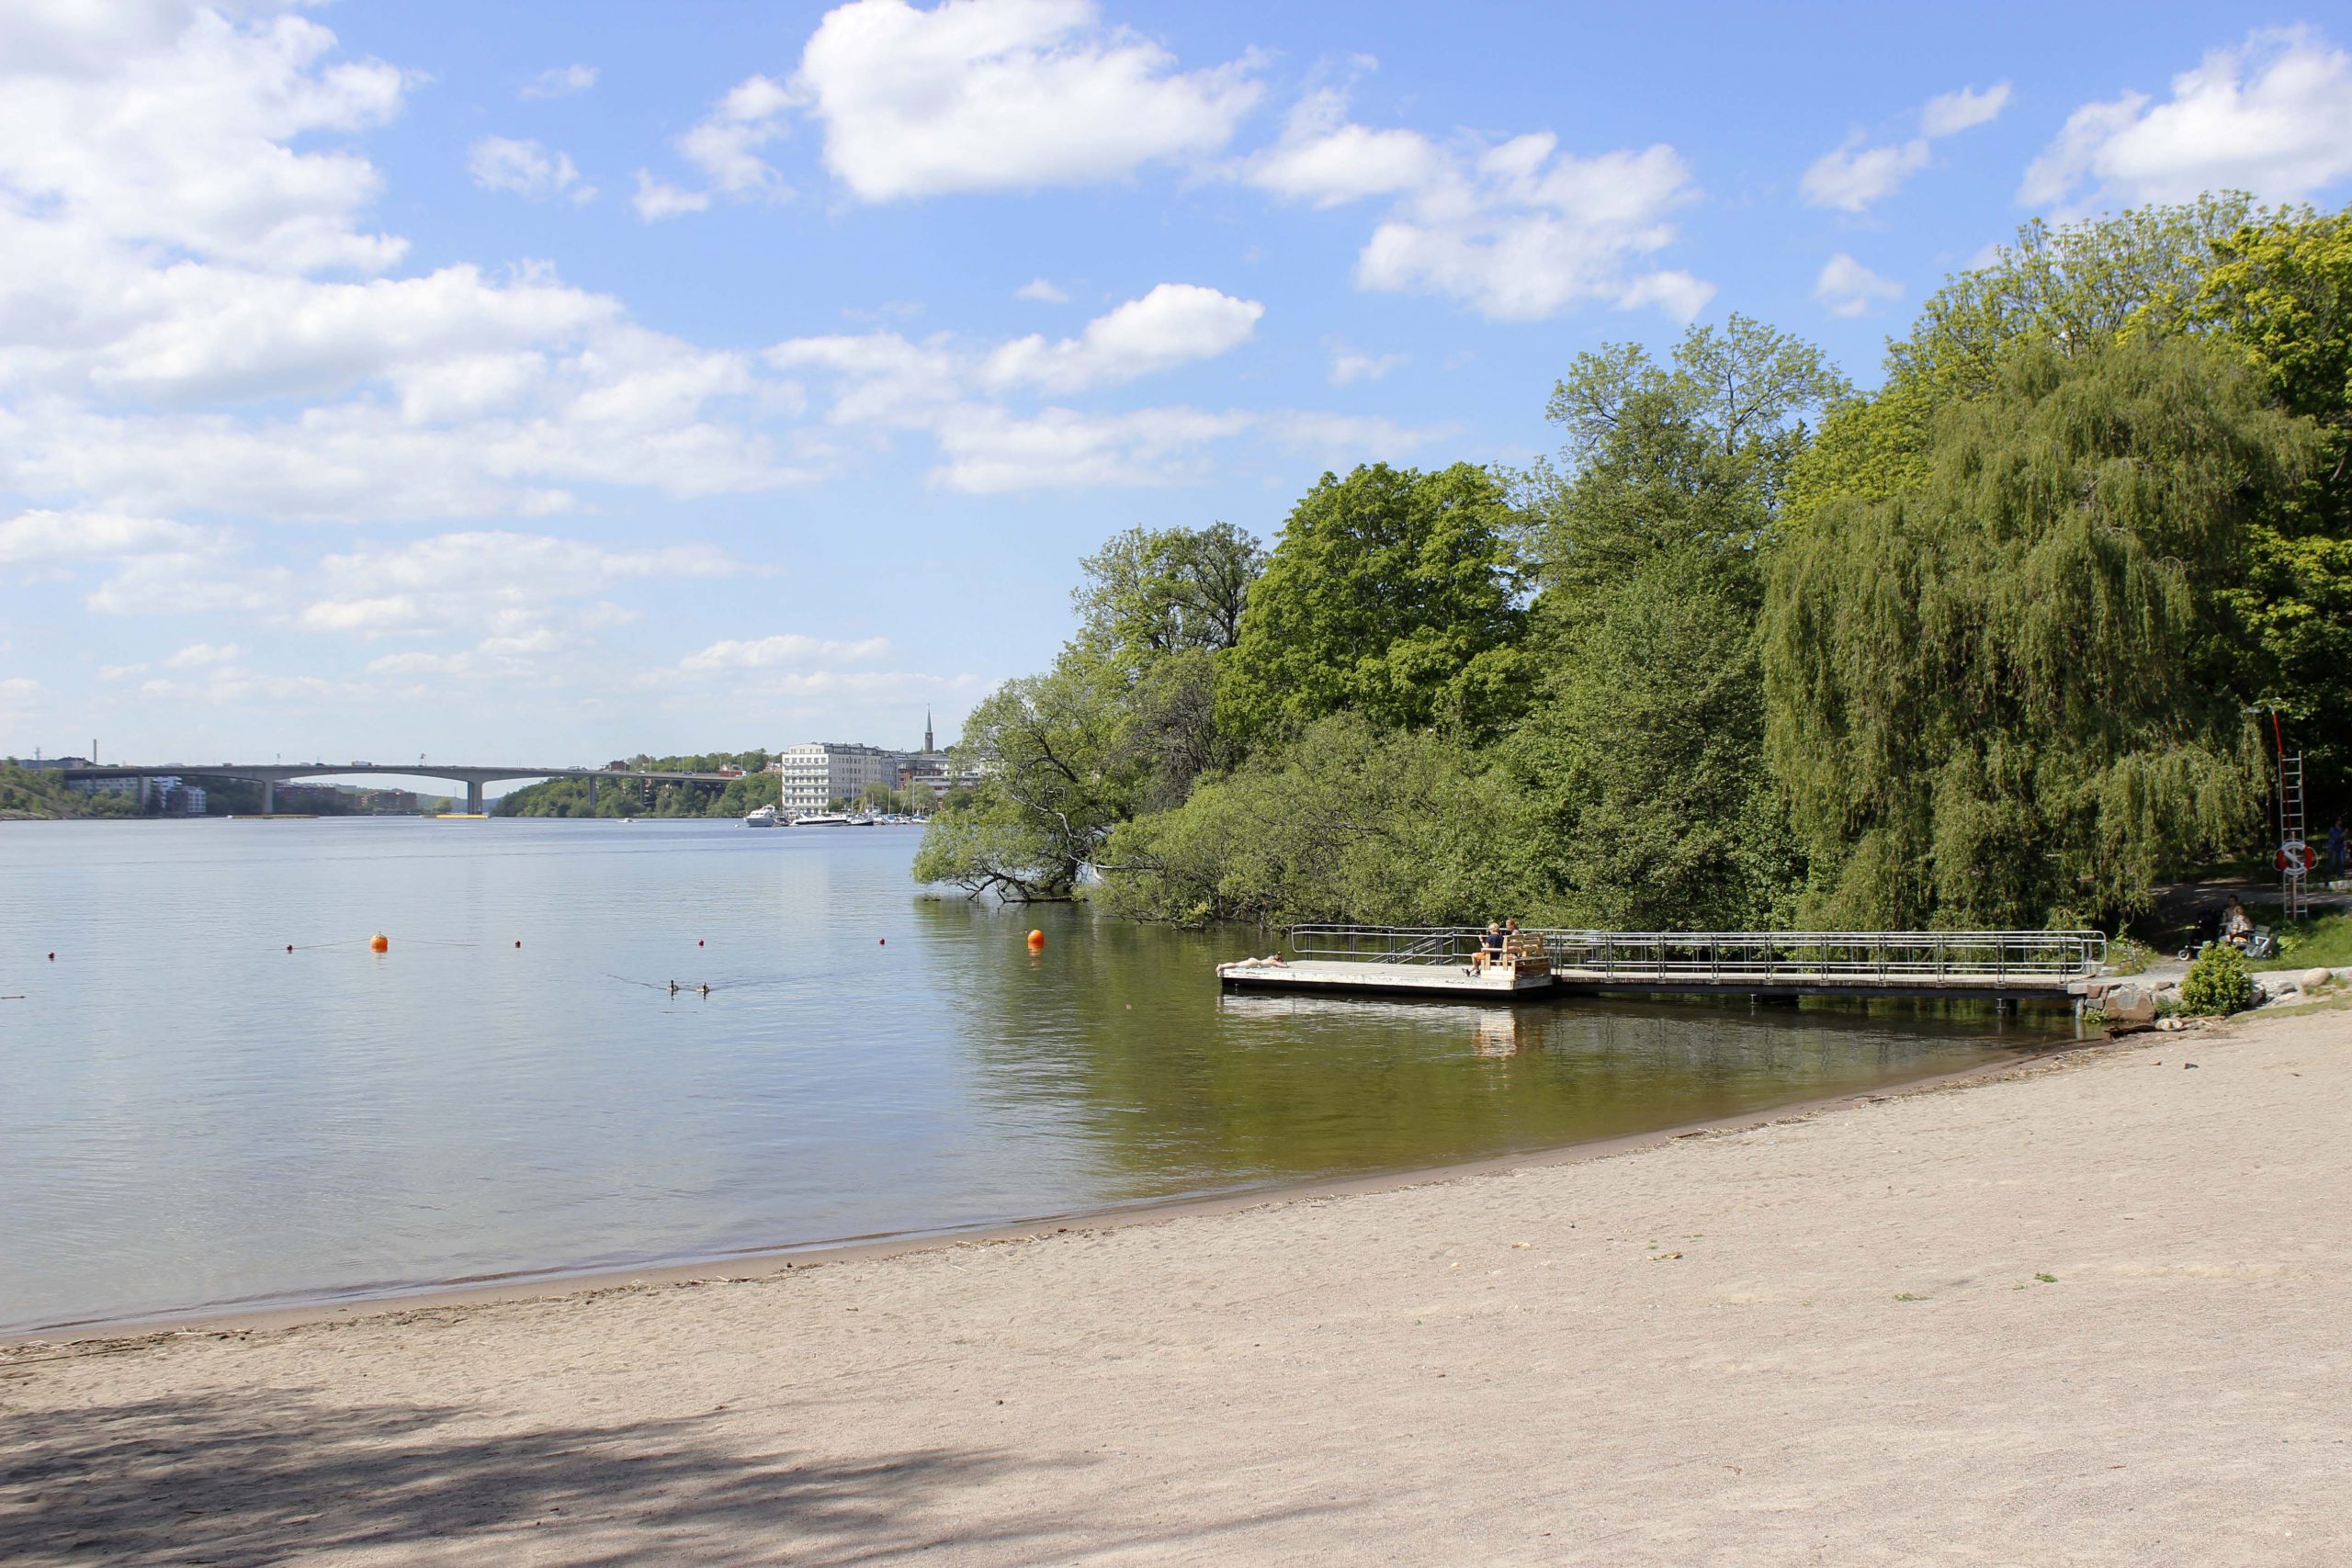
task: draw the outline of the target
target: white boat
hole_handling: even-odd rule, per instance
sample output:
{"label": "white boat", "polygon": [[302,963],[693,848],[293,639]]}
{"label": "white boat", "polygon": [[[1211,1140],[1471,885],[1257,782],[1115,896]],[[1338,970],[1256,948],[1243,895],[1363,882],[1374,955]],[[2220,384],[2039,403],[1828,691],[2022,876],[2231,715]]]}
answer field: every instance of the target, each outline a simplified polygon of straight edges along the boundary
{"label": "white boat", "polygon": [[780,825],[777,808],[774,806],[761,806],[746,815],[742,820],[745,826],[752,828],[773,828]]}
{"label": "white boat", "polygon": [[800,816],[791,824],[796,827],[831,827],[854,825],[853,820],[849,816],[840,813],[824,812]]}

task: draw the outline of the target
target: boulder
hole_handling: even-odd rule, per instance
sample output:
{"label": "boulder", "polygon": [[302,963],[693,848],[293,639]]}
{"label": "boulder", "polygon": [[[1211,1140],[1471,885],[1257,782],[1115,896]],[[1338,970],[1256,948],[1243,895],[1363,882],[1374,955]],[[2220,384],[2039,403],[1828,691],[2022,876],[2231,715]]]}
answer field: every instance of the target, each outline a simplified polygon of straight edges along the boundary
{"label": "boulder", "polygon": [[2300,978],[2302,988],[2309,990],[2329,984],[2333,977],[2332,971],[2324,967],[2315,967],[2303,973]]}
{"label": "boulder", "polygon": [[2109,1021],[2114,1023],[2145,1023],[2153,1021],[2155,1016],[2155,997],[2147,987],[2126,982],[2109,988],[2099,1004]]}

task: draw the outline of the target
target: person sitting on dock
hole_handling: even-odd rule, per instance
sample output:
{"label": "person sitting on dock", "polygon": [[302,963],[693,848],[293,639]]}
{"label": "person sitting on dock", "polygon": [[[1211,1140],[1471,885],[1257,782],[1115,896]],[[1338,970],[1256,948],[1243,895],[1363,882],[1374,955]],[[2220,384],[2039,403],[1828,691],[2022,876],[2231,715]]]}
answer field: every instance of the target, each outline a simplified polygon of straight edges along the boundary
{"label": "person sitting on dock", "polygon": [[1490,921],[1477,949],[1474,953],[1471,966],[1468,972],[1474,977],[1482,973],[1500,958],[1504,951],[1506,937],[1500,923]]}

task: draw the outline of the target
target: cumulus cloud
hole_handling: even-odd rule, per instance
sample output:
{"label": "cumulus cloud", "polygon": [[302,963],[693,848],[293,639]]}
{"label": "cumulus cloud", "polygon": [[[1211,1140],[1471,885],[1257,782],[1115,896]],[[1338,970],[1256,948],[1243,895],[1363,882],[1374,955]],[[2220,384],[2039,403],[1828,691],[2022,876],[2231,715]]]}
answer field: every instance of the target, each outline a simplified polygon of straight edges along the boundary
{"label": "cumulus cloud", "polygon": [[1445,173],[1446,157],[1421,133],[1403,129],[1374,130],[1348,121],[1346,94],[1329,88],[1309,93],[1289,112],[1280,141],[1248,163],[1243,175],[1250,183],[1283,197],[1327,208],[1370,197],[1398,194],[1428,185]]}
{"label": "cumulus cloud", "polygon": [[1332,386],[1343,387],[1361,381],[1375,381],[1409,362],[1409,355],[1402,354],[1374,355],[1354,350],[1342,342],[1334,341],[1327,344],[1332,355],[1328,378]]}
{"label": "cumulus cloud", "polygon": [[1041,276],[1015,290],[1015,297],[1027,301],[1054,304],[1068,303],[1070,297],[1066,291]]}
{"label": "cumulus cloud", "polygon": [[1930,98],[1921,110],[1921,133],[1928,138],[1939,138],[1994,120],[2005,109],[2011,93],[2011,85],[2005,80],[1981,91],[1968,86]]}
{"label": "cumulus cloud", "polygon": [[1898,190],[1910,175],[1926,167],[1932,158],[1931,141],[1993,120],[2002,112],[2011,94],[2010,85],[2005,81],[1984,89],[1963,87],[1929,98],[1919,113],[1920,135],[1899,143],[1869,146],[1866,133],[1858,130],[1807,168],[1800,182],[1800,196],[1807,204],[1858,214]]}
{"label": "cumulus cloud", "polygon": [[1366,290],[1433,292],[1464,301],[1492,321],[1538,321],[1592,301],[1624,307],[1655,304],[1685,321],[1704,307],[1714,288],[1685,273],[1643,270],[1643,259],[1668,246],[1676,233],[1667,215],[1695,196],[1686,164],[1668,145],[1581,157],[1562,152],[1550,132],[1529,133],[1495,144],[1443,147],[1411,130],[1375,130],[1346,120],[1344,96],[1328,89],[1309,96],[1294,109],[1276,145],[1240,166],[1240,178],[1287,199],[1329,208],[1377,196],[1394,199],[1357,258],[1355,282]]}
{"label": "cumulus cloud", "polygon": [[1187,73],[1158,45],[1126,29],[1104,27],[1090,0],[949,0],[924,10],[898,0],[854,0],[826,14],[806,46],[794,85],[822,127],[824,164],[857,197],[873,203],[970,191],[1092,184],[1125,176],[1146,163],[1199,158],[1223,149],[1260,94],[1251,60]]}
{"label": "cumulus cloud", "polygon": [[849,641],[819,638],[798,634],[780,634],[754,639],[729,639],[714,643],[681,660],[681,668],[692,671],[796,669],[831,662],[863,662],[885,657],[892,651],[888,639],[878,637]]}
{"label": "cumulus cloud", "polygon": [[2170,98],[2159,102],[2138,91],[2081,107],[2026,172],[2018,198],[2029,206],[2177,201],[2213,189],[2240,188],[2265,199],[2297,201],[2352,176],[2352,57],[2310,28],[2256,30],[2236,48],[2217,49],[2172,80]]}
{"label": "cumulus cloud", "polygon": [[[77,54],[72,28],[18,53],[0,49],[0,487],[55,511],[130,517],[229,513],[262,520],[541,516],[578,507],[574,484],[650,486],[677,494],[772,488],[804,477],[775,458],[747,416],[789,403],[790,389],[763,382],[754,360],[703,349],[633,324],[618,300],[565,285],[542,265],[493,272],[466,264],[399,276],[404,243],[365,225],[379,180],[368,160],[343,141],[398,111],[405,82],[391,65],[336,60],[333,35],[303,17],[252,21],[157,0],[176,22],[120,29],[126,46],[107,55]],[[476,175],[524,194],[582,194],[570,162],[532,143],[494,138],[476,146]]]}
{"label": "cumulus cloud", "polygon": [[1835,315],[1851,317],[1870,314],[1879,307],[1900,298],[1904,291],[1901,284],[1878,275],[1846,253],[1834,255],[1819,271],[1813,296]]}
{"label": "cumulus cloud", "polygon": [[1800,183],[1801,197],[1809,205],[1858,213],[1897,190],[1909,175],[1927,165],[1931,155],[1928,141],[1921,137],[1896,146],[1864,146],[1864,133],[1856,131],[1843,143],[1808,167]]}
{"label": "cumulus cloud", "polygon": [[1220,356],[1250,340],[1265,307],[1202,286],[1165,283],[1090,321],[1080,337],[1051,342],[1035,333],[1003,344],[988,359],[987,377],[999,385],[1029,384],[1059,393],[1119,383],[1194,361]]}
{"label": "cumulus cloud", "polygon": [[707,210],[714,199],[783,201],[794,195],[778,172],[759,154],[768,144],[786,135],[792,98],[784,87],[767,76],[753,74],[729,91],[708,115],[674,140],[674,148],[701,175],[702,189],[692,189],[658,178],[648,170],[639,169],[633,204],[640,219],[648,222]]}
{"label": "cumulus cloud", "polygon": [[560,196],[581,205],[594,198],[595,189],[582,183],[570,155],[549,151],[535,141],[490,136],[477,140],[469,151],[468,170],[478,188],[511,192],[537,201]]}
{"label": "cumulus cloud", "polygon": [[236,644],[215,645],[200,642],[183,648],[161,661],[168,669],[194,669],[231,663],[242,657],[242,651]]}
{"label": "cumulus cloud", "polygon": [[0,523],[0,565],[37,565],[122,558],[143,555],[188,552],[209,547],[213,536],[206,531],[164,519],[89,511],[43,510],[24,513]]}
{"label": "cumulus cloud", "polygon": [[577,62],[564,66],[549,68],[530,79],[519,91],[519,96],[527,100],[558,98],[585,92],[596,85],[599,73],[595,67]]}
{"label": "cumulus cloud", "polygon": [[659,179],[643,168],[636,174],[637,189],[632,198],[632,204],[639,218],[648,222],[708,210],[712,199],[707,193],[689,190]]}

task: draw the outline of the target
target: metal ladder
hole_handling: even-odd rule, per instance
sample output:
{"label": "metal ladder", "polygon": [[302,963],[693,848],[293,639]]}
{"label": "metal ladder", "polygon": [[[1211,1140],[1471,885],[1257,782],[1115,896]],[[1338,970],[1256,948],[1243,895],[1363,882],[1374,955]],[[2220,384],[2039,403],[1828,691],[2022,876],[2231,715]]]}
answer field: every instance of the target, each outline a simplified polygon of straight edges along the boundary
{"label": "metal ladder", "polygon": [[[2279,762],[2278,819],[2280,845],[2307,843],[2302,759],[2300,753],[2281,753]],[[2304,919],[2310,874],[2298,867],[2291,869],[2282,867],[2282,920],[2290,923]]]}

